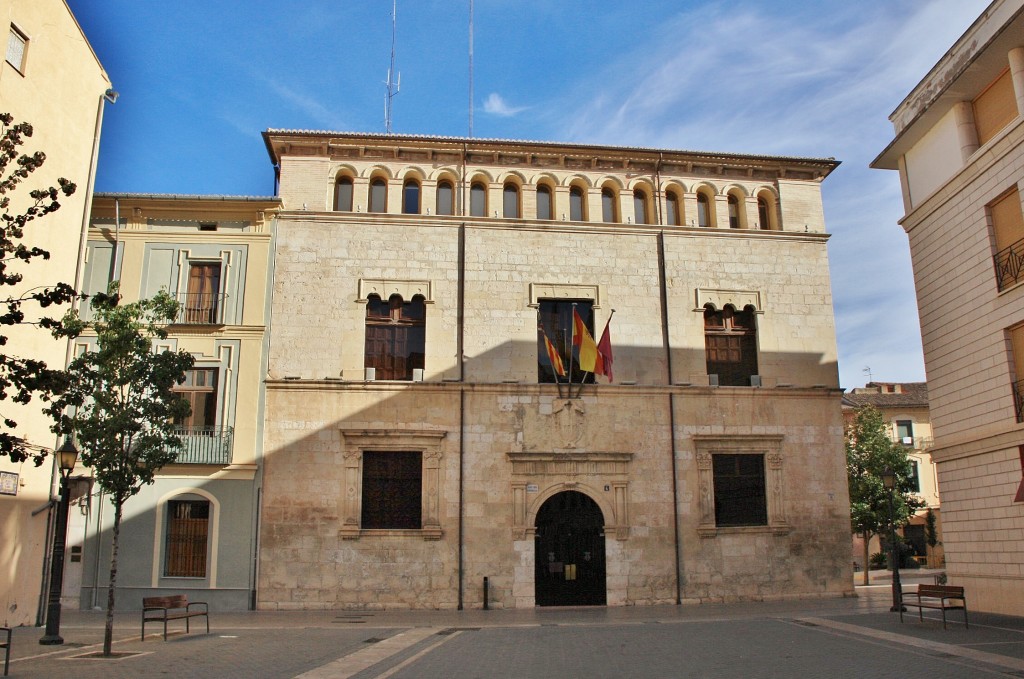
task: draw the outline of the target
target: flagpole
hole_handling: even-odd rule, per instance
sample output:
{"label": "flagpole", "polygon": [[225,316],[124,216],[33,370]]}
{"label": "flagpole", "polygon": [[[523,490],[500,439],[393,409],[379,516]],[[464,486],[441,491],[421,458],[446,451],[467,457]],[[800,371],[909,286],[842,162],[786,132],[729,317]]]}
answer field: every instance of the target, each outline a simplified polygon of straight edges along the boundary
{"label": "flagpole", "polygon": [[573,348],[575,345],[575,324],[576,310],[577,302],[572,302],[572,315],[570,319],[570,342],[568,350],[568,398],[573,398],[572,394],[572,390]]}

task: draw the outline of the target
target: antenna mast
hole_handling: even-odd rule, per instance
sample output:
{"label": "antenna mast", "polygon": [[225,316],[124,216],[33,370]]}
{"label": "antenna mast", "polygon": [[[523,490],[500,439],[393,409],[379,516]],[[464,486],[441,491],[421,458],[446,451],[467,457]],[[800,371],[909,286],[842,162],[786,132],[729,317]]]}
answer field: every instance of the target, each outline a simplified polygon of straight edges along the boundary
{"label": "antenna mast", "polygon": [[474,35],[473,24],[474,5],[473,0],[470,0],[469,5],[469,100],[468,118],[469,126],[468,136],[473,137],[474,92],[473,79],[473,39]]}
{"label": "antenna mast", "polygon": [[396,20],[397,4],[397,0],[393,0],[392,21],[392,39],[390,59],[390,67],[388,71],[386,86],[387,91],[385,99],[385,120],[386,134],[392,134],[392,127],[393,99],[400,91],[400,72],[396,76],[395,67]]}

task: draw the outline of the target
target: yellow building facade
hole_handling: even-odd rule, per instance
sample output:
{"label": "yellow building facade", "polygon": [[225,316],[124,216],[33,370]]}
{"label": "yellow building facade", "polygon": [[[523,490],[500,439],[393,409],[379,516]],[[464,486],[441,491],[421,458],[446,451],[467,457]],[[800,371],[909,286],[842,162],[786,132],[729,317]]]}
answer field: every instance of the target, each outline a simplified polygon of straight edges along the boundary
{"label": "yellow building facade", "polygon": [[[61,199],[61,209],[26,227],[24,243],[50,251],[47,262],[38,257],[25,266],[9,265],[25,275],[20,288],[8,288],[11,293],[64,282],[75,286],[80,268],[82,236],[86,225],[104,104],[114,96],[107,94],[111,83],[64,0],[0,0],[6,51],[4,63],[0,64],[0,111],[12,113],[16,122],[30,122],[35,130],[22,152],[44,151],[47,160],[12,196],[11,212],[28,207],[31,189],[56,186],[59,176],[78,184],[75,195]],[[52,522],[52,458],[48,458],[42,466],[0,460],[4,483],[0,503],[0,532],[5,537],[0,545],[0,625],[39,624],[43,610],[45,573],[51,546],[49,528]],[[67,342],[57,342],[44,330],[28,325],[5,329],[9,353],[43,360],[51,367],[63,367],[67,354]],[[38,400],[20,408],[9,400],[0,403],[3,414],[19,423],[12,432],[33,447],[50,450],[57,444],[48,419],[41,414]],[[30,321],[37,311],[25,306]]]}
{"label": "yellow building facade", "polygon": [[[847,427],[852,424],[857,408],[870,405],[879,410],[893,440],[903,446],[911,463],[913,492],[925,504],[910,520],[902,532],[918,562],[931,568],[939,568],[944,564],[943,548],[941,542],[941,509],[936,466],[929,453],[934,444],[929,411],[927,384],[923,382],[897,383],[873,381],[864,386],[852,389],[843,396],[843,411]],[[858,568],[865,568],[863,540],[859,535],[853,535],[853,559]],[[928,543],[927,517],[930,509],[934,517],[938,542],[935,546]],[[870,541],[869,555],[881,551],[878,537],[874,536]]]}
{"label": "yellow building facade", "polygon": [[[143,596],[184,592],[221,610],[250,609],[255,587],[255,530],[258,512],[264,412],[262,383],[265,371],[272,238],[271,227],[279,203],[275,198],[120,194],[96,194],[87,241],[83,288],[87,294],[106,291],[111,280],[117,280],[125,302],[151,297],[162,290],[174,295],[181,305],[179,317],[167,328],[170,336],[157,347],[191,352],[196,363],[176,390],[192,404],[192,416],[179,424],[184,447],[176,462],[159,470],[155,480],[126,502],[120,536],[118,595],[125,609],[139,608]],[[86,558],[68,570],[65,593],[75,595],[84,609],[106,602],[113,511],[98,485],[84,503],[87,517],[80,534]],[[75,352],[88,351],[96,339],[87,332],[73,342]],[[79,310],[87,319],[90,311],[84,302]]]}
{"label": "yellow building facade", "polygon": [[949,584],[964,585],[974,608],[1016,615],[1024,614],[1024,480],[1024,289],[1020,284],[1024,237],[1021,196],[1024,184],[1024,4],[1020,0],[995,0],[891,114],[896,137],[873,163],[874,167],[899,171],[906,212],[900,223],[908,234],[917,290],[935,445],[932,449],[942,491],[943,539]]}

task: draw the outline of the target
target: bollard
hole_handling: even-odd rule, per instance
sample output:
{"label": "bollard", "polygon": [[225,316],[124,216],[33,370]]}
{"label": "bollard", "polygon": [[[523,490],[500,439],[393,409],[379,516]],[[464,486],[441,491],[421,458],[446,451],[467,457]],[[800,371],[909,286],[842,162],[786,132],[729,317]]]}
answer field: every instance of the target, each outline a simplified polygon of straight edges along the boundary
{"label": "bollard", "polygon": [[489,610],[488,592],[489,588],[489,581],[487,575],[483,579],[483,610]]}

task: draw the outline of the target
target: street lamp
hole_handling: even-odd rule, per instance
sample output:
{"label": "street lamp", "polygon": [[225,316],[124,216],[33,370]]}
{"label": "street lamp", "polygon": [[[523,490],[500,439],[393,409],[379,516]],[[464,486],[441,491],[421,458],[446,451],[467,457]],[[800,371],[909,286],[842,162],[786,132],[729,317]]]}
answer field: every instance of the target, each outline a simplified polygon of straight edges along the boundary
{"label": "street lamp", "polygon": [[882,473],[883,486],[888,492],[888,502],[890,534],[890,558],[893,570],[892,581],[892,601],[891,612],[899,612],[904,610],[902,603],[902,593],[899,569],[899,555],[897,546],[895,520],[894,499],[897,478],[895,471],[891,468],[886,468]]}
{"label": "street lamp", "polygon": [[77,460],[79,451],[68,436],[64,442],[55,452],[58,462],[61,479],[60,484],[60,497],[54,534],[51,562],[49,596],[47,610],[45,635],[38,642],[44,645],[56,645],[65,643],[59,632],[61,613],[61,598],[63,582],[64,559],[70,492],[68,480]]}

